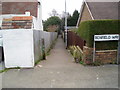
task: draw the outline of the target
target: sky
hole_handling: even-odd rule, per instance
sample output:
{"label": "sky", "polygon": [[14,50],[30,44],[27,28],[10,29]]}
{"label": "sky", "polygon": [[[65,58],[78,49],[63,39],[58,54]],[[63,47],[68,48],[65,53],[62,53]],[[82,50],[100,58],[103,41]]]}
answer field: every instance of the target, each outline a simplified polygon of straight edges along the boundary
{"label": "sky", "polygon": [[[50,17],[49,13],[51,13],[54,8],[58,13],[58,14],[62,14],[63,11],[65,11],[65,0],[41,0],[42,2],[42,19],[44,20],[48,20],[46,19]],[[75,9],[79,11],[80,13],[80,10],[83,0],[66,0],[67,6],[67,13],[68,11],[71,15],[73,13]]]}

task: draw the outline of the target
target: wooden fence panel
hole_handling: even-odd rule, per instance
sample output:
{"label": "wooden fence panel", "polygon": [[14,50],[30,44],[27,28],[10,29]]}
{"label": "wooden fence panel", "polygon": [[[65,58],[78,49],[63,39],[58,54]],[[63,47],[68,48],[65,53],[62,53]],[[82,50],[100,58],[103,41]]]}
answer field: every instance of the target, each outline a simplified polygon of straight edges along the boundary
{"label": "wooden fence panel", "polygon": [[83,50],[83,46],[85,45],[85,40],[84,40],[79,36],[75,33],[71,31],[68,31],[68,32],[67,36],[68,34],[68,39],[67,44],[68,42],[68,47],[73,45],[78,46]]}

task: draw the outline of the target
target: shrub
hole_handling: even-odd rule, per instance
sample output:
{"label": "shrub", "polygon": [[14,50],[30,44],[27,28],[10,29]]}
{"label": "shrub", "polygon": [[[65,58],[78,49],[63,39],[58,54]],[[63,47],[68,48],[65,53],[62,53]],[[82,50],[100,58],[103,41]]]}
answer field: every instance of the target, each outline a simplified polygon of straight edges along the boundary
{"label": "shrub", "polygon": [[70,46],[69,49],[75,60],[75,62],[79,63],[82,59],[83,53],[79,46]]}
{"label": "shrub", "polygon": [[[77,31],[77,34],[85,40],[88,47],[93,47],[94,35],[110,34],[120,34],[120,30],[119,28],[120,24],[120,20],[94,20],[90,21],[87,21],[81,22],[79,27]],[[100,50],[103,49],[101,50],[106,50],[111,49],[109,50],[116,49],[117,49],[118,43],[117,41],[108,41],[106,42],[96,42],[96,49]]]}

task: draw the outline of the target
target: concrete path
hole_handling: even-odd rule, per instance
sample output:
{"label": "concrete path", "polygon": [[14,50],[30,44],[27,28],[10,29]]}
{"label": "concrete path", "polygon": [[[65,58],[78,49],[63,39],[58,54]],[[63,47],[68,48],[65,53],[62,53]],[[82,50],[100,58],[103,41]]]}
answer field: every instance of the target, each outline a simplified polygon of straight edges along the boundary
{"label": "concrete path", "polygon": [[3,73],[3,84],[3,88],[118,88],[118,66],[116,65],[108,65],[96,67],[87,66],[83,66],[75,63],[71,55],[66,50],[62,39],[59,38],[56,44],[56,45],[49,56],[48,56],[46,61],[43,61],[38,64],[34,69],[30,69],[12,70],[7,71],[9,72]]}

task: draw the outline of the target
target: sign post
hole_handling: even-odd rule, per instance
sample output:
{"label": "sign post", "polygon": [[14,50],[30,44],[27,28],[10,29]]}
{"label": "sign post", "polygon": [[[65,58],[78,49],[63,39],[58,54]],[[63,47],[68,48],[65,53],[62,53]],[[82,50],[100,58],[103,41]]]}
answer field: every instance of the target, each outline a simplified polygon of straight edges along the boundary
{"label": "sign post", "polygon": [[120,62],[120,36],[119,34],[118,46],[118,51],[117,60],[117,64],[119,64]]}
{"label": "sign post", "polygon": [[94,44],[93,53],[93,62],[95,62],[95,54],[96,50],[95,47],[95,42],[94,40]]}
{"label": "sign post", "polygon": [[98,41],[118,41],[118,50],[117,61],[117,65],[119,63],[120,55],[120,35],[118,34],[112,34],[108,35],[94,35],[94,40],[93,53],[93,62],[95,62],[95,51],[96,53],[95,45],[96,47],[95,42]]}

